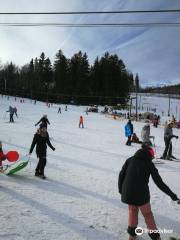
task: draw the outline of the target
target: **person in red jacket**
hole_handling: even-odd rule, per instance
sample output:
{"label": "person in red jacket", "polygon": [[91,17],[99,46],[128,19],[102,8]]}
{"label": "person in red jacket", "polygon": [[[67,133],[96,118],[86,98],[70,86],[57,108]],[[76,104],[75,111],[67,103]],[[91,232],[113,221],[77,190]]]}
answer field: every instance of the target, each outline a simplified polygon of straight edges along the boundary
{"label": "person in red jacket", "polygon": [[79,129],[80,127],[84,128],[84,123],[83,116],[80,116],[79,125]]}
{"label": "person in red jacket", "polygon": [[2,143],[0,140],[0,171],[2,171],[2,161],[5,160],[6,160],[6,156],[3,152],[2,147]]}

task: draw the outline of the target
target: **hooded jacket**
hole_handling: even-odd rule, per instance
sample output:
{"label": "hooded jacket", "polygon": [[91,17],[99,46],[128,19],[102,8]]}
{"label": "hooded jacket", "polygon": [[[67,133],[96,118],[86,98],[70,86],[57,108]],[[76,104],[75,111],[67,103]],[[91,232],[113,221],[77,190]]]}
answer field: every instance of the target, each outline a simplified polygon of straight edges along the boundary
{"label": "hooded jacket", "polygon": [[133,124],[130,122],[128,122],[125,126],[125,136],[128,137],[132,135],[133,133]]}
{"label": "hooded jacket", "polygon": [[55,149],[52,145],[49,139],[49,135],[48,132],[47,132],[43,134],[40,133],[42,132],[38,129],[37,133],[34,136],[30,149],[29,153],[31,154],[32,153],[35,146],[36,144],[36,151],[37,157],[46,157],[47,148],[47,144],[52,150],[56,150]]}
{"label": "hooded jacket", "polygon": [[119,174],[118,185],[120,195],[121,193],[121,198],[122,202],[138,206],[144,205],[150,201],[149,181],[150,175],[157,186],[165,193],[170,196],[173,200],[177,200],[178,198],[177,197],[163,181],[160,175],[159,174],[158,170],[155,166],[147,149],[141,149],[136,152],[134,156],[126,160],[126,161],[121,170]]}

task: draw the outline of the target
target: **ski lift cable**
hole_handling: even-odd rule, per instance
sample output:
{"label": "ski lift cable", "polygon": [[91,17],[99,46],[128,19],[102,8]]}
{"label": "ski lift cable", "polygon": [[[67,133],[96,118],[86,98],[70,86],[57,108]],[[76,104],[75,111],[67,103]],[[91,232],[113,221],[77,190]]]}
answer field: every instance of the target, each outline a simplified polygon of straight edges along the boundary
{"label": "ski lift cable", "polygon": [[68,23],[52,23],[48,22],[44,23],[35,23],[17,22],[0,22],[0,26],[5,26],[18,27],[47,27],[45,26],[54,27],[88,27],[86,28],[91,27],[178,27],[180,26],[180,22],[155,22],[137,23],[84,23],[80,24]]}
{"label": "ski lift cable", "polygon": [[180,12],[180,9],[160,9],[156,10],[133,10],[115,11],[74,11],[54,12],[0,12],[0,15],[80,15],[97,14],[131,14],[148,13],[176,13]]}

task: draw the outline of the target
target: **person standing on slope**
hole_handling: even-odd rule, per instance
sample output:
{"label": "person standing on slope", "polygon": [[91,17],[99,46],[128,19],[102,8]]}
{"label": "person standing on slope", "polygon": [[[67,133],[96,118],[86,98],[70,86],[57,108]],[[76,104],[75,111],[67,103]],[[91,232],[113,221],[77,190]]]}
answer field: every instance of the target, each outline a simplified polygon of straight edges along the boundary
{"label": "person standing on slope", "polygon": [[44,174],[44,170],[46,165],[47,145],[54,151],[55,151],[55,149],[52,145],[49,139],[49,135],[47,131],[47,129],[42,123],[34,136],[30,149],[29,154],[32,154],[33,150],[36,144],[36,150],[37,158],[39,158],[39,161],[36,168],[35,172],[35,176],[42,177],[40,178],[45,179],[46,178]]}
{"label": "person standing on slope", "polygon": [[127,140],[126,145],[130,146],[131,144],[131,137],[133,133],[133,123],[132,125],[131,120],[129,120],[127,124],[125,126],[125,135],[128,139]]}
{"label": "person standing on slope", "polygon": [[80,127],[84,128],[84,121],[83,116],[80,116],[79,125],[79,129]]}
{"label": "person standing on slope", "polygon": [[168,159],[166,160],[176,159],[172,154],[172,141],[171,143],[172,138],[174,138],[178,139],[179,137],[175,135],[173,135],[173,129],[172,131],[173,126],[173,122],[172,121],[168,121],[168,122],[164,129],[164,135],[165,149],[162,156],[161,155],[161,159]]}
{"label": "person standing on slope", "polygon": [[148,187],[150,175],[155,183],[161,191],[170,196],[173,201],[177,201],[179,204],[179,200],[176,194],[172,192],[168,186],[164,183],[157,169],[152,161],[153,157],[154,157],[154,153],[153,149],[149,147],[149,143],[147,143],[142,145],[142,148],[137,151],[133,156],[126,160],[119,174],[118,185],[119,192],[121,195],[121,202],[128,204],[128,227],[127,231],[129,235],[129,240],[133,240],[136,239],[136,229],[138,225],[138,214],[139,210],[140,210],[145,220],[147,227],[149,231],[149,235],[152,240],[160,240],[160,234],[156,232],[157,228],[153,214],[151,210],[149,185]]}
{"label": "person standing on slope", "polygon": [[13,116],[14,114],[14,108],[11,106],[9,106],[9,110],[5,112],[9,112],[10,114],[10,118],[9,122],[14,122]]}
{"label": "person standing on slope", "polygon": [[61,114],[61,107],[59,105],[58,112],[59,113]]}
{"label": "person standing on slope", "polygon": [[151,121],[147,120],[146,119],[145,124],[142,129],[141,134],[142,141],[143,143],[147,143],[148,142],[152,147],[152,141],[151,143],[150,138],[153,138],[154,140],[154,136],[150,136],[150,122]]}
{"label": "person standing on slope", "polygon": [[43,124],[46,128],[47,130],[47,125],[49,124],[50,126],[50,123],[47,117],[47,115],[43,115],[43,116],[35,125],[36,127],[39,123]]}

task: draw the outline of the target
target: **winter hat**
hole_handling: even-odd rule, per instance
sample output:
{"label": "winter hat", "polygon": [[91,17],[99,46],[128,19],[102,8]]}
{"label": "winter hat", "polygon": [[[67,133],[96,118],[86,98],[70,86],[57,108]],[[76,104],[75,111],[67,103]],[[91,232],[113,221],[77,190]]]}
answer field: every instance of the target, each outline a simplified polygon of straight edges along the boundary
{"label": "winter hat", "polygon": [[0,148],[2,148],[2,142],[0,140]]}
{"label": "winter hat", "polygon": [[144,142],[141,147],[142,147],[142,149],[148,150],[148,153],[151,159],[153,159],[155,157],[155,153],[152,147],[151,148],[151,143],[149,142]]}

